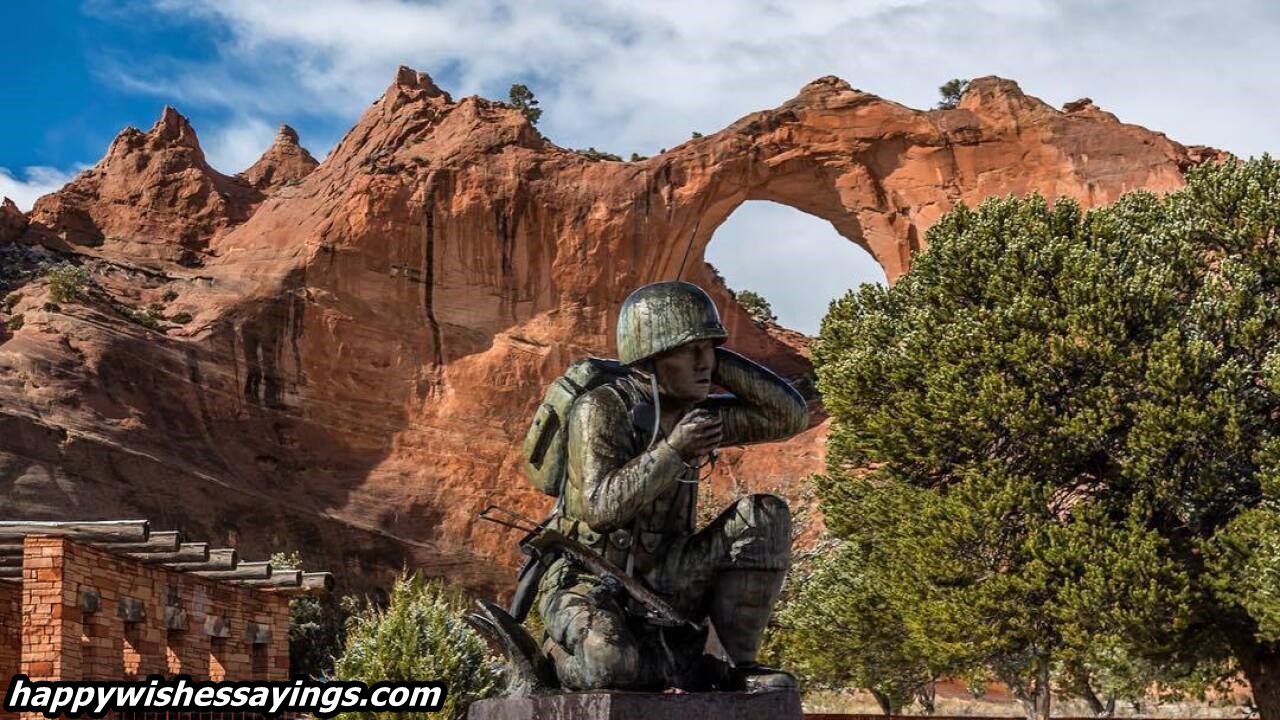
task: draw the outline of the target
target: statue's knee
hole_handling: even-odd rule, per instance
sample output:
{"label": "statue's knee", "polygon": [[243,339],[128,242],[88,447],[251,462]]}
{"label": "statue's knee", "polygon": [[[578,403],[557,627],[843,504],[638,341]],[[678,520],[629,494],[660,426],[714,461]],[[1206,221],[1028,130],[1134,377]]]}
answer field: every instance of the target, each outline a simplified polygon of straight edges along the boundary
{"label": "statue's knee", "polygon": [[789,506],[784,499],[776,495],[760,493],[747,496],[738,502],[746,507],[740,507],[740,511],[745,511],[748,517],[752,518],[752,525],[761,528],[768,528],[789,537],[791,521]]}
{"label": "statue's knee", "polygon": [[624,688],[637,683],[639,676],[639,653],[636,647],[608,633],[593,630],[588,633],[582,642],[580,659],[586,680],[586,684],[593,688]]}

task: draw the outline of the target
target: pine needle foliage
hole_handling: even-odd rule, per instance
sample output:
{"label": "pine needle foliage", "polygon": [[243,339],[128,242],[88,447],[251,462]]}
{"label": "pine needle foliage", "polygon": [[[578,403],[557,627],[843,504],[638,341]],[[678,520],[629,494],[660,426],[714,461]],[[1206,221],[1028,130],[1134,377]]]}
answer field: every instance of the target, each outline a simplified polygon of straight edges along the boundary
{"label": "pine needle foliage", "polygon": [[[1051,204],[1041,197],[990,199],[975,209],[959,206],[938,221],[909,272],[892,287],[866,286],[833,303],[814,351],[822,396],[833,417],[826,474],[817,483],[829,529],[857,549],[843,562],[876,591],[885,612],[898,619],[908,646],[936,671],[1002,679],[1023,701],[1028,716],[1047,716],[1049,694],[1139,694],[1156,679],[1165,687],[1201,691],[1209,681],[1243,670],[1264,717],[1280,717],[1280,363],[1280,163],[1264,158],[1197,167],[1188,174],[1186,188],[1163,197],[1144,191],[1128,193],[1110,206],[1086,212],[1068,198]],[[846,643],[851,672],[875,650]],[[860,592],[857,584],[833,576],[821,580]],[[821,590],[797,598],[820,608]]]}
{"label": "pine needle foliage", "polygon": [[369,684],[380,681],[443,681],[447,687],[445,704],[440,713],[348,713],[337,717],[348,720],[464,720],[470,702],[498,694],[504,686],[504,675],[501,664],[490,652],[486,644],[461,618],[467,601],[459,591],[436,581],[427,581],[417,572],[398,578],[385,608],[371,607],[353,617],[347,628],[346,648],[334,667],[337,679],[362,681]]}
{"label": "pine needle foliage", "polygon": [[773,311],[771,304],[764,296],[757,292],[750,290],[744,290],[736,293],[736,302],[756,321],[762,323],[776,322],[777,318]]}

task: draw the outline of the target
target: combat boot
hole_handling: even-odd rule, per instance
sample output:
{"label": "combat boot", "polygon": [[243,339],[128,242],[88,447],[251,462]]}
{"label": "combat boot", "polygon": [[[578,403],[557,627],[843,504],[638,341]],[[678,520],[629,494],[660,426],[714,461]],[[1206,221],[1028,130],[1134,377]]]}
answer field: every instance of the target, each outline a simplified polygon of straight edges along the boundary
{"label": "combat boot", "polygon": [[785,569],[732,569],[723,571],[717,577],[711,600],[710,618],[721,644],[733,665],[729,672],[726,689],[751,692],[795,689],[795,678],[788,672],[759,664],[756,659],[763,635],[786,573]]}

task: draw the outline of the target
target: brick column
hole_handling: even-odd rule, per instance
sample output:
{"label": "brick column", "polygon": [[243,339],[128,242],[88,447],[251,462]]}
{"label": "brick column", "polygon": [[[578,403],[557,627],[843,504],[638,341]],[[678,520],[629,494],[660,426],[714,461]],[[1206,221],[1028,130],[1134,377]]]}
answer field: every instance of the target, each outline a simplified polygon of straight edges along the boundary
{"label": "brick column", "polygon": [[271,616],[272,640],[269,653],[271,660],[267,679],[275,681],[284,681],[289,679],[289,660],[290,650],[289,627],[289,598],[283,595],[273,594],[269,599]]}
{"label": "brick column", "polygon": [[59,537],[28,535],[24,541],[23,584],[22,672],[33,680],[82,680],[81,647],[82,626],[75,589],[64,582],[65,553],[67,541]]}

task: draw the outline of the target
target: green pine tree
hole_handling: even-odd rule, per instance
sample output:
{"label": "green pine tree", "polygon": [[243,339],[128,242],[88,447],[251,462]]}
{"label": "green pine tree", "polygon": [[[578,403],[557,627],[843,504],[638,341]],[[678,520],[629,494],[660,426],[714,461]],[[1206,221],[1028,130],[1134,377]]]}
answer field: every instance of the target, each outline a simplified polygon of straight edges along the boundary
{"label": "green pine tree", "polygon": [[[1085,213],[1071,200],[990,199],[975,210],[959,206],[934,225],[910,272],[892,287],[866,286],[834,303],[814,352],[822,396],[834,419],[828,449],[829,471],[818,484],[832,533],[867,551],[857,565],[875,576],[886,612],[899,617],[912,648],[931,669],[962,676],[990,674],[1009,684],[1030,717],[1048,717],[1051,690],[1100,700],[1140,694],[1157,678],[1165,688],[1202,689],[1206,681],[1242,671],[1264,718],[1280,718],[1280,254],[1280,164],[1266,157],[1246,163],[1202,166],[1189,173],[1186,188],[1165,197],[1134,191],[1111,206]],[[854,644],[846,669],[869,660]]]}
{"label": "green pine tree", "polygon": [[536,125],[542,114],[542,110],[538,107],[539,103],[532,91],[525,84],[515,83],[509,88],[509,104],[522,111],[531,124]]}
{"label": "green pine tree", "polygon": [[778,614],[776,628],[770,635],[767,649],[780,664],[796,672],[808,689],[865,688],[873,695],[885,715],[894,715],[919,698],[929,711],[930,692],[940,676],[925,649],[918,646],[904,619],[883,591],[888,583],[877,571],[885,566],[871,561],[876,548],[852,543],[843,543],[816,554],[812,563],[797,563],[792,569],[788,582],[789,596]]}
{"label": "green pine tree", "polygon": [[938,109],[954,109],[958,104],[969,84],[969,80],[965,79],[953,78],[939,87],[939,93],[941,98],[937,105]]}

